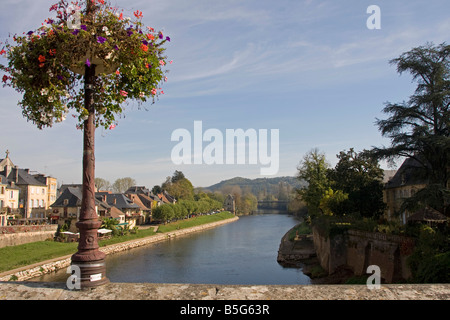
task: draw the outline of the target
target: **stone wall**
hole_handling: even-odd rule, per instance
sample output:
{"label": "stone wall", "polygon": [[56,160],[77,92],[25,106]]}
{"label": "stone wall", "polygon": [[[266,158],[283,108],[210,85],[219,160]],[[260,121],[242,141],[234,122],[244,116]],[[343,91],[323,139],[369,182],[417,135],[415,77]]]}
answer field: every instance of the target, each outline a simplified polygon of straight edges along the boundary
{"label": "stone wall", "polygon": [[[158,234],[140,239],[132,240],[99,248],[99,250],[105,253],[106,255],[124,251],[154,243],[170,239],[212,228],[238,220],[238,216],[233,218],[222,220],[216,222],[200,225],[194,227],[182,229],[170,232]],[[23,281],[47,274],[58,270],[70,266],[71,262],[71,255],[35,264],[31,266],[5,272],[0,274],[0,281],[11,281],[9,280]]]}
{"label": "stone wall", "polygon": [[18,245],[33,242],[40,241],[44,241],[48,239],[53,239],[57,230],[57,225],[31,225],[29,226],[26,225],[22,226],[12,226],[0,227],[0,248],[8,246]]}
{"label": "stone wall", "polygon": [[333,274],[338,268],[343,266],[351,268],[355,275],[365,275],[368,265],[376,265],[380,267],[381,277],[385,282],[390,283],[397,280],[406,279],[410,278],[411,274],[410,270],[407,264],[407,259],[412,252],[414,247],[414,242],[412,238],[390,235],[381,233],[352,230],[348,230],[346,233],[337,235],[330,238],[320,233],[318,229],[313,227],[313,240],[317,256],[321,265],[329,274]]}
{"label": "stone wall", "polygon": [[322,268],[330,274],[332,274],[336,271],[338,267],[343,266],[347,264],[347,246],[346,237],[343,235],[337,235],[331,238],[319,231],[317,227],[312,227],[313,235],[313,241],[316,252],[317,257]]}

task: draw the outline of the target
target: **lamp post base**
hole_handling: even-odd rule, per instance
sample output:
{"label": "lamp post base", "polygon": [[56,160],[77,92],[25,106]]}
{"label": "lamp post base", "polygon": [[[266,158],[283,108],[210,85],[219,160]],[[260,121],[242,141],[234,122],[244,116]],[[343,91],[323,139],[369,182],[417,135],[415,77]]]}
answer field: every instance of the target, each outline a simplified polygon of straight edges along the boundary
{"label": "lamp post base", "polygon": [[106,276],[106,270],[105,253],[98,250],[97,231],[101,224],[101,222],[97,220],[86,220],[77,222],[76,226],[80,229],[80,236],[78,248],[78,252],[71,256],[72,266],[76,266],[79,271],[78,279],[81,289],[96,287],[110,282]]}
{"label": "lamp post base", "polygon": [[86,262],[72,261],[72,266],[77,266],[80,271],[80,275],[78,280],[81,288],[82,289],[92,288],[104,285],[110,282],[106,275],[106,264],[104,259],[100,260]]}

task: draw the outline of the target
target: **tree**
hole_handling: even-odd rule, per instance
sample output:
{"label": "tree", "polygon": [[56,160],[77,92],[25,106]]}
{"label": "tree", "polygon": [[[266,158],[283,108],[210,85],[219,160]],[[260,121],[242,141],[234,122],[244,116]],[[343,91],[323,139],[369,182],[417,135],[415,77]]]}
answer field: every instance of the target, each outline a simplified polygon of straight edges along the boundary
{"label": "tree", "polygon": [[[397,67],[397,71],[401,74],[408,71],[418,86],[407,102],[399,103],[387,103],[383,111],[390,116],[383,120],[377,119],[376,123],[383,136],[392,139],[389,147],[373,148],[372,153],[379,158],[392,161],[400,157],[412,158],[420,164],[420,173],[428,182],[427,187],[412,197],[409,202],[410,207],[428,205],[448,214],[450,200],[449,187],[450,165],[450,46],[444,43],[436,46],[427,42],[427,45],[414,48],[389,62]],[[434,195],[438,194],[437,204]],[[431,203],[427,199],[434,199]]]}
{"label": "tree", "polygon": [[343,204],[348,198],[348,194],[347,194],[340,190],[335,191],[329,187],[320,202],[319,207],[324,214],[330,216],[335,215],[333,214],[341,215],[345,213],[345,209]]}
{"label": "tree", "polygon": [[181,171],[176,171],[172,177],[167,177],[166,181],[162,184],[161,188],[177,199],[192,200],[194,199],[194,188],[192,184],[184,175]]}
{"label": "tree", "polygon": [[136,181],[133,178],[129,177],[124,177],[126,178],[122,178],[116,179],[112,186],[112,190],[117,193],[123,193],[131,187],[136,185]]}
{"label": "tree", "polygon": [[79,122],[76,128],[83,129],[83,196],[79,221],[77,225],[80,231],[80,239],[77,252],[72,257],[72,262],[80,264],[96,261],[99,268],[90,272],[102,274],[102,279],[94,282],[88,281],[89,275],[82,274],[82,287],[96,286],[106,283],[104,262],[105,254],[98,250],[97,230],[101,225],[95,210],[95,154],[94,150],[95,128],[99,126],[112,129],[116,124],[116,118],[123,113],[122,105],[126,101],[134,100],[141,104],[149,98],[153,100],[163,91],[157,89],[165,79],[163,68],[166,63],[163,45],[169,38],[151,28],[144,28],[142,21],[142,12],[134,11],[135,20],[122,18],[124,14],[105,0],[87,0],[84,7],[74,7],[69,1],[61,0],[49,9],[57,13],[56,18],[47,18],[41,27],[22,36],[15,35],[12,37],[16,45],[6,43],[0,54],[5,55],[8,62],[8,66],[0,65],[0,69],[7,74],[1,78],[5,85],[13,88],[22,94],[21,106],[23,115],[40,129],[65,120],[71,110]]}
{"label": "tree", "polygon": [[365,151],[358,153],[352,148],[348,151],[341,151],[337,156],[339,160],[335,167],[328,170],[328,177],[331,183],[331,187],[336,191],[341,191],[349,197],[341,203],[341,209],[342,213],[358,213],[365,217],[378,217],[383,213],[385,206],[383,202],[383,185],[382,180],[385,172],[380,167],[378,161]]}
{"label": "tree", "polygon": [[320,153],[318,149],[314,149],[305,155],[301,163],[299,164],[297,178],[301,181],[305,181],[308,185],[297,190],[299,196],[307,206],[310,215],[316,215],[320,213],[320,203],[330,186],[330,182],[327,176],[327,171],[329,167],[324,154]]}
{"label": "tree", "polygon": [[151,192],[156,195],[161,193],[162,191],[162,190],[161,186],[157,185],[156,185],[152,188]]}
{"label": "tree", "polygon": [[176,170],[173,175],[170,182],[175,183],[180,180],[185,179],[185,175],[180,171]]}
{"label": "tree", "polygon": [[96,177],[94,181],[98,191],[110,191],[111,189],[111,183],[108,181],[102,178]]}

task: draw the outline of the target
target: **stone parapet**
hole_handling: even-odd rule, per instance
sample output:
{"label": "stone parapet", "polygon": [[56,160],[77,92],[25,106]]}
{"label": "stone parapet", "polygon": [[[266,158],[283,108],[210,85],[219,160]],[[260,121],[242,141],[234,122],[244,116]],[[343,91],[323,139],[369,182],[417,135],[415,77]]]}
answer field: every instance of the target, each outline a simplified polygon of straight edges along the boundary
{"label": "stone parapet", "polygon": [[450,300],[450,284],[398,284],[382,285],[380,289],[369,289],[364,285],[225,285],[203,284],[163,284],[141,283],[111,283],[91,289],[79,290],[69,290],[64,283],[16,282],[0,282],[0,300],[260,300],[262,305],[264,300],[395,300]]}

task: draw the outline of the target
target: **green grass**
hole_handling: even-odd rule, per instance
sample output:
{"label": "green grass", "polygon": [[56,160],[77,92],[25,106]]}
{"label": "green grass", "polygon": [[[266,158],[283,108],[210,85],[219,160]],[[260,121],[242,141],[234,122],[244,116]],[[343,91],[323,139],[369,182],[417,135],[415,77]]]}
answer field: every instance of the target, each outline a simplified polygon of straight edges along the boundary
{"label": "green grass", "polygon": [[180,229],[192,227],[206,223],[210,223],[234,217],[234,215],[228,211],[224,211],[219,213],[211,215],[204,215],[189,219],[176,221],[165,225],[161,225],[158,230],[158,233],[162,233]]}
{"label": "green grass", "polygon": [[[43,261],[68,255],[75,253],[77,250],[78,243],[66,243],[50,241],[42,241],[19,245],[0,248],[0,272],[2,272],[29,265]],[[225,211],[220,213],[212,215],[201,216],[194,218],[179,221],[159,226],[158,233],[171,231],[231,218],[235,216],[229,212]],[[99,246],[101,247],[113,244],[155,235],[153,228],[139,230],[136,234],[130,234],[99,241]]]}
{"label": "green grass", "polygon": [[65,243],[50,241],[40,241],[31,243],[0,248],[0,272],[6,271],[24,266],[59,257],[75,253],[77,250],[77,243]]}

